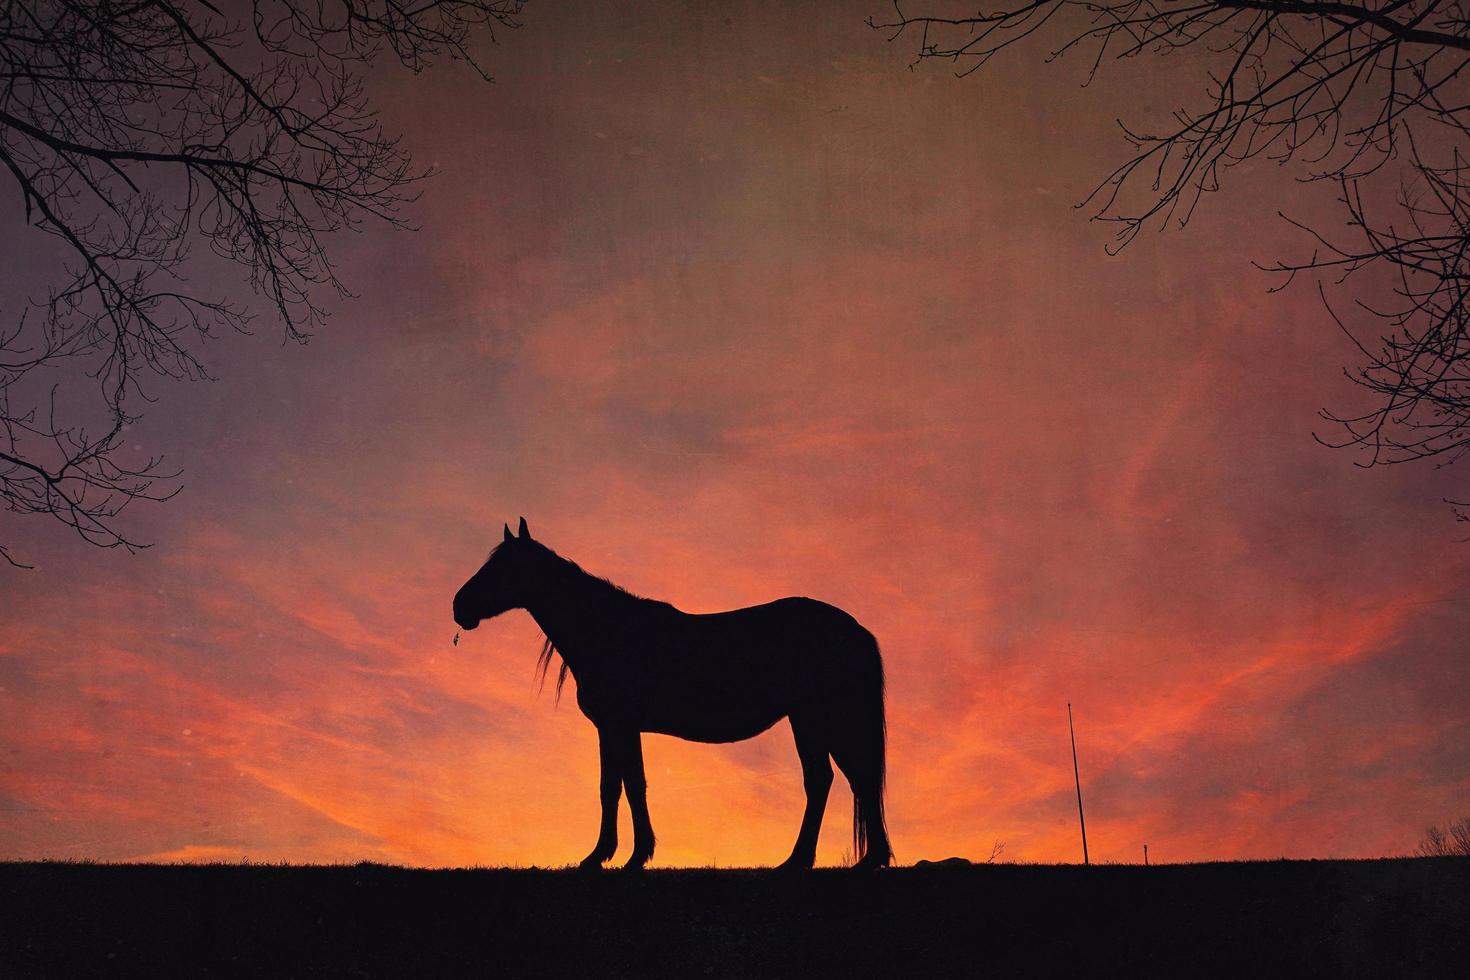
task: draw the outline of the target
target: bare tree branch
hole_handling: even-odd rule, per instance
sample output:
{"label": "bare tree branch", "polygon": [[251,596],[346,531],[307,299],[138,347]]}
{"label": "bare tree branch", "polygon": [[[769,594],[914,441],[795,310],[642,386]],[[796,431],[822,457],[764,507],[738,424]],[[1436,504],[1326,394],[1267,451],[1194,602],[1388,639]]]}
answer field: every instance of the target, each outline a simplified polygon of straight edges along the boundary
{"label": "bare tree branch", "polygon": [[[1346,219],[1346,236],[1328,236],[1295,221],[1316,248],[1308,259],[1267,264],[1288,282],[1301,272],[1318,276],[1328,316],[1348,335],[1363,360],[1345,373],[1372,396],[1374,407],[1365,412],[1322,412],[1337,435],[1319,437],[1324,444],[1361,450],[1367,466],[1434,457],[1449,464],[1470,450],[1470,317],[1465,307],[1470,278],[1470,175],[1465,156],[1470,137],[1470,10],[1462,0],[1381,0],[1359,4],[1321,0],[1023,0],[969,16],[909,16],[896,4],[893,18],[868,21],[872,27],[916,43],[918,61],[943,60],[966,76],[1050,24],[1052,57],[1085,49],[1093,76],[1106,61],[1192,49],[1204,71],[1201,98],[1174,111],[1172,124],[1152,133],[1120,125],[1134,152],[1084,199],[1096,219],[1117,225],[1112,250],[1129,244],[1145,227],[1182,226],[1230,168],[1256,158],[1297,166],[1302,180],[1333,183]],[[1375,193],[1391,183],[1397,195]]]}
{"label": "bare tree branch", "polygon": [[[237,0],[229,4],[175,0],[13,0],[0,6],[0,171],[11,179],[29,227],[56,240],[69,259],[33,312],[0,329],[0,499],[10,514],[54,516],[94,546],[140,549],[115,519],[132,500],[165,500],[178,490],[157,458],[131,460],[123,434],[138,421],[149,378],[207,379],[199,345],[222,330],[248,330],[252,315],[243,304],[190,289],[183,275],[202,262],[221,261],[246,269],[252,292],[265,296],[288,337],[303,342],[326,316],[317,293],[348,294],[329,260],[327,237],[371,220],[399,227],[425,173],[380,125],[359,73],[384,50],[416,73],[441,58],[465,62],[482,78],[490,78],[473,39],[495,40],[494,29],[516,27],[520,0]],[[1,544],[0,559],[23,565]]]}
{"label": "bare tree branch", "polygon": [[1416,850],[1417,856],[1428,857],[1470,857],[1470,817],[1465,817],[1442,828],[1437,825],[1429,825]]}

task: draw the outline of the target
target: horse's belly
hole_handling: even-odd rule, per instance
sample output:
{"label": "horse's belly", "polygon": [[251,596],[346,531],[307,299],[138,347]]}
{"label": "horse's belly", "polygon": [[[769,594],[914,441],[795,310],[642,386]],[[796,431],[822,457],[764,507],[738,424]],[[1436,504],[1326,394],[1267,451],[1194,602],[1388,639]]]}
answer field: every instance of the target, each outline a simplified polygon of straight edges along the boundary
{"label": "horse's belly", "polygon": [[740,717],[708,717],[688,718],[650,717],[640,726],[643,731],[674,736],[686,740],[705,743],[725,743],[739,741],[755,737],[775,725],[785,714],[775,712],[758,715],[748,715]]}
{"label": "horse's belly", "polygon": [[753,737],[768,729],[790,712],[793,702],[789,666],[776,657],[739,652],[698,650],[668,654],[652,652],[625,665],[620,672],[578,675],[578,701],[585,715],[597,725],[628,725],[642,731],[672,735],[689,740],[714,743],[731,742]]}
{"label": "horse's belly", "polygon": [[641,707],[645,730],[671,734],[691,740],[706,742],[730,742],[753,737],[768,729],[788,713],[790,707],[782,685],[764,671],[752,671],[721,663],[720,670],[707,673],[676,669],[650,679]]}

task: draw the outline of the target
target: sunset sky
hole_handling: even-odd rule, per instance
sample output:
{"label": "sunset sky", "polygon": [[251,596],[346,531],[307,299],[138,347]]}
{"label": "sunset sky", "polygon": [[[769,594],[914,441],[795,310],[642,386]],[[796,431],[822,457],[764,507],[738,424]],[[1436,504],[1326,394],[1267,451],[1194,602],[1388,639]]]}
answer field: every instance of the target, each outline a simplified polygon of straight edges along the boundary
{"label": "sunset sky", "polygon": [[[1044,862],[1081,860],[1065,705],[1073,703],[1092,860],[1155,861],[1398,854],[1413,850],[1426,824],[1470,815],[1470,548],[1442,500],[1464,484],[1430,465],[1367,469],[1313,441],[1317,410],[1365,404],[1340,371],[1355,355],[1306,282],[1277,295],[1251,261],[1303,255],[1310,246],[1275,212],[1340,225],[1330,194],[1268,164],[1234,171],[1186,229],[1146,235],[1116,257],[1104,253],[1110,232],[1073,207],[1129,150],[1114,121],[1156,122],[1204,82],[1189,56],[1114,65],[1084,88],[1085,57],[1045,65],[1043,45],[1021,50],[964,80],[864,26],[871,3],[534,4],[490,56],[493,86],[448,63],[418,77],[386,65],[370,81],[387,123],[437,175],[414,210],[416,233],[373,228],[335,243],[340,274],[357,293],[303,349],[268,325],[207,349],[218,382],[160,387],[136,443],[185,468],[180,497],[129,511],[129,529],[156,546],[138,555],[90,550],[39,519],[0,518],[5,541],[38,569],[0,572],[0,859],[375,861],[420,865],[566,865],[589,851],[597,832],[597,739],[569,690],[559,706],[533,682],[539,632],[525,612],[507,613],[451,646],[450,598],[519,515],[554,549],[632,591],[703,612],[807,594],[847,609],[879,638],[889,678],[889,822],[899,863],[958,856]],[[804,795],[786,722],[750,742],[715,747],[644,736],[657,866],[775,864],[791,850]],[[850,799],[839,777],[827,812],[818,863],[837,864],[850,846]],[[42,262],[55,246],[23,228],[7,193],[0,263]]]}

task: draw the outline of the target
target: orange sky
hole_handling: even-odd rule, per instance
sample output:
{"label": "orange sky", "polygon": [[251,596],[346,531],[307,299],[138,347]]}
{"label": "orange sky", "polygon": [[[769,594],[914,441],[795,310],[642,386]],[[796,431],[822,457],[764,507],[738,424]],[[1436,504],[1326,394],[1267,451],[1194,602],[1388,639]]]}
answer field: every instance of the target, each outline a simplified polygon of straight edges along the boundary
{"label": "orange sky", "polygon": [[[878,6],[734,4],[712,13],[657,3],[623,10],[534,8],[494,56],[498,83],[485,88],[448,65],[417,79],[387,71],[373,81],[389,121],[440,175],[425,189],[418,234],[373,233],[340,243],[341,274],[359,291],[308,348],[283,347],[269,329],[212,347],[219,383],[167,389],[136,438],[187,467],[187,490],[168,506],[132,511],[135,529],[158,544],[138,557],[88,551],[33,521],[5,523],[6,540],[41,568],[0,577],[0,858],[198,859],[562,865],[586,854],[596,834],[596,738],[569,694],[558,708],[532,682],[538,632],[525,613],[507,614],[451,647],[450,597],[519,514],[548,545],[632,590],[701,612],[805,593],[848,609],[880,638],[889,675],[890,821],[898,860],[987,855],[1000,839],[1010,860],[1079,860],[1065,704],[1075,704],[1092,858],[1176,860],[1404,853],[1429,823],[1470,813],[1466,554],[1442,499],[1455,484],[1429,466],[1365,471],[1311,441],[1316,409],[1356,404],[1339,371],[1352,357],[1308,287],[1273,296],[1249,263],[1303,250],[1274,210],[1337,221],[1329,203],[1269,167],[1238,172],[1186,231],[1146,236],[1117,258],[1073,205],[1126,151],[1112,118],[1157,119],[1171,107],[1146,96],[1198,86],[1198,64],[1131,62],[1082,89],[1083,61],[1043,66],[1038,48],[964,81],[924,68],[861,24]],[[785,722],[756,740],[722,748],[645,737],[658,865],[774,863],[788,854],[802,810],[799,768]],[[848,796],[837,781],[818,858],[836,864],[850,841]],[[10,233],[5,245],[44,258],[44,246]]]}

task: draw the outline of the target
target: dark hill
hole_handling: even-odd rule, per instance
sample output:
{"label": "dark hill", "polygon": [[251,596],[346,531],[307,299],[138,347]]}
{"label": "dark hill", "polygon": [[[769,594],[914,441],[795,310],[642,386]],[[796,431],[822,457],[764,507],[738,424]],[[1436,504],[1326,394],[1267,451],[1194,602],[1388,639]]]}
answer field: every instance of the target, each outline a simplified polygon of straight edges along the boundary
{"label": "dark hill", "polygon": [[422,871],[369,865],[338,867],[0,864],[0,976],[110,975],[437,976],[471,973],[490,976],[1079,976],[1470,976],[1470,859],[1236,863],[1152,867],[994,866],[899,869],[867,874],[830,870],[792,876],[759,871],[653,871],[640,874],[500,870]]}

